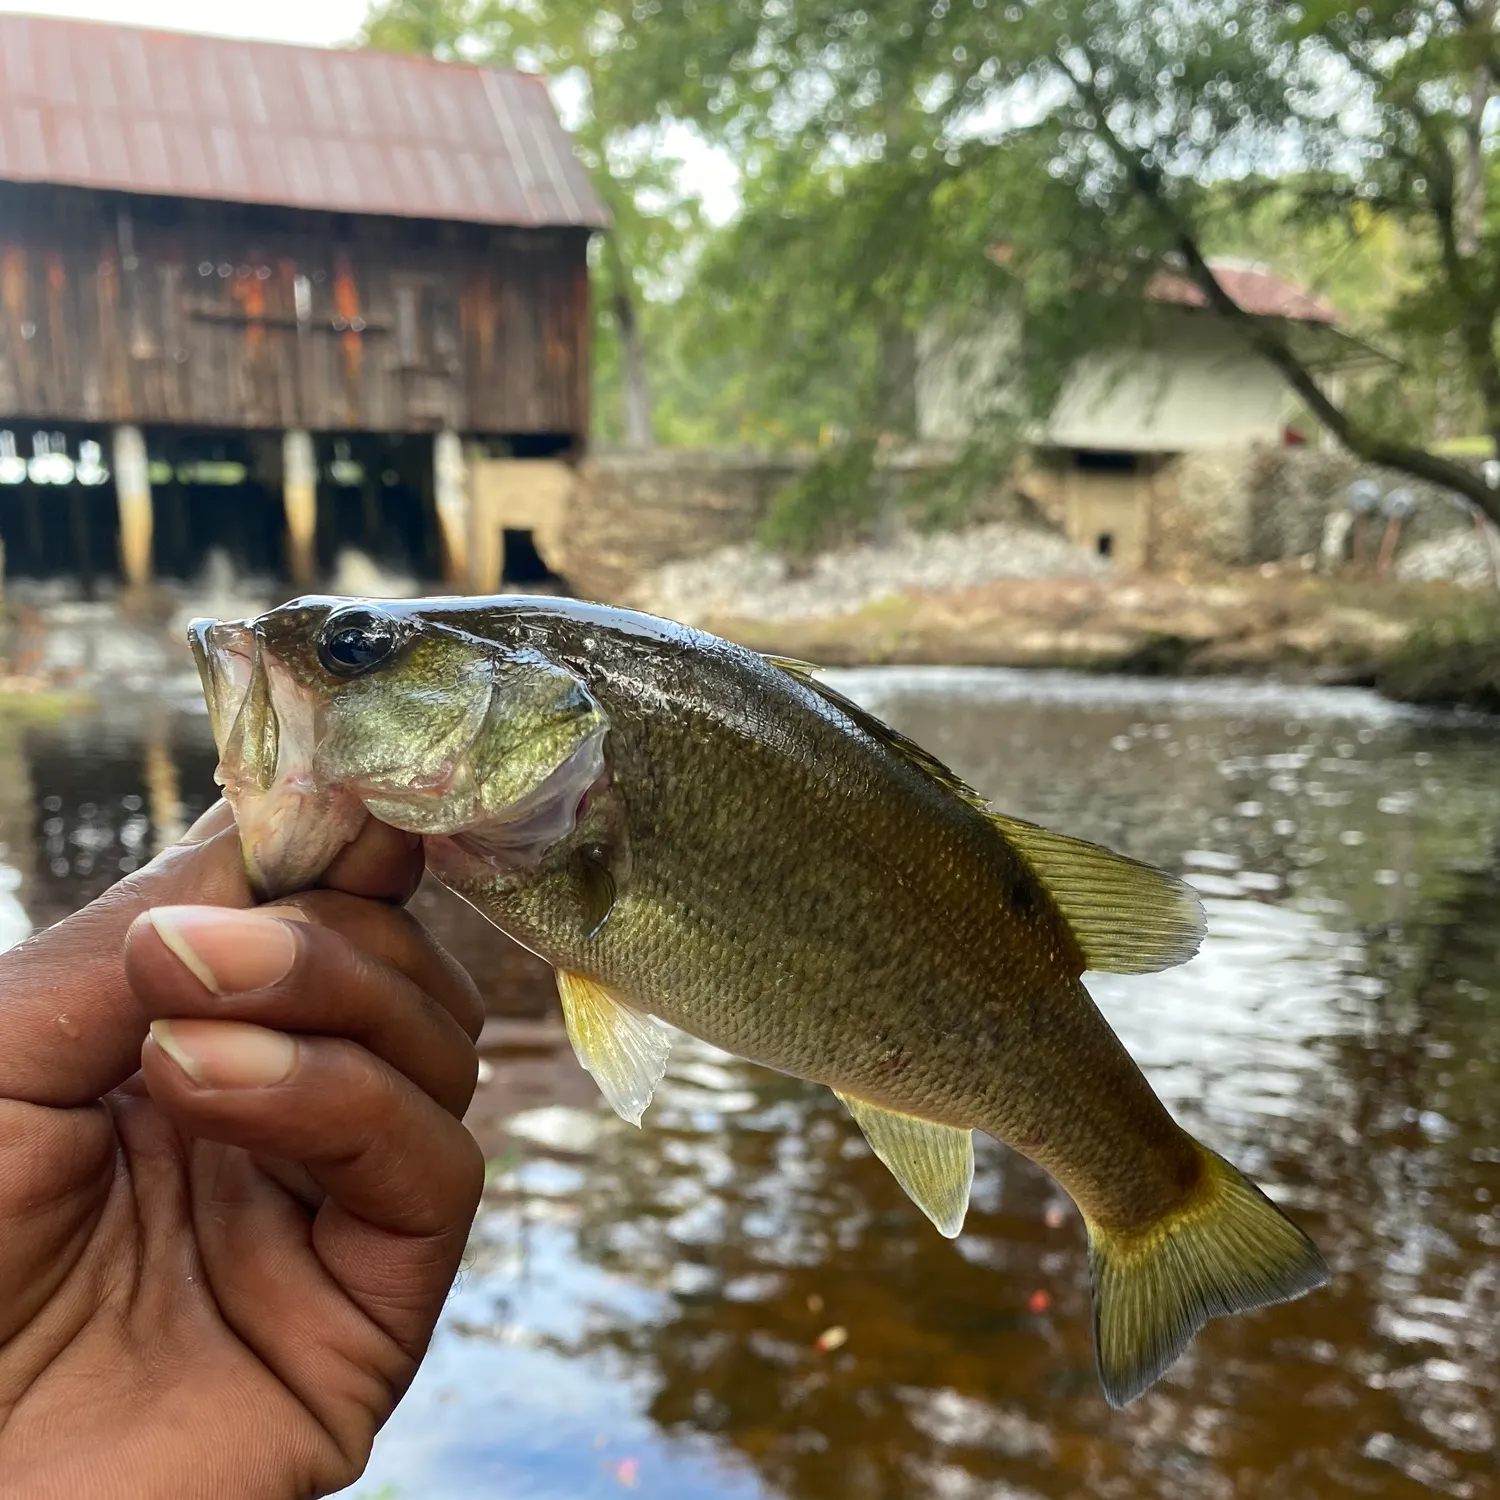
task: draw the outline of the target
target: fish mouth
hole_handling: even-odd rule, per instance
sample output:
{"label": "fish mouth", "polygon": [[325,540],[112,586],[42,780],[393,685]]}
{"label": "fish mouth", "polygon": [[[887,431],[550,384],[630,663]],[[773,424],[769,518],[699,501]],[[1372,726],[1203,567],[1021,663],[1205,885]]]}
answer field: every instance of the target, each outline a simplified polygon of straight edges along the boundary
{"label": "fish mouth", "polygon": [[310,887],[358,834],[369,816],[361,800],[347,788],[323,784],[313,773],[316,738],[316,702],[264,648],[252,622],[197,619],[190,624],[188,634],[201,681],[219,758],[214,774],[234,812],[240,835],[245,871],[253,889],[263,899],[274,899]]}
{"label": "fish mouth", "polygon": [[188,638],[202,686],[216,748],[222,756],[229,733],[249,690],[259,648],[249,621],[221,621],[196,617],[188,626]]}

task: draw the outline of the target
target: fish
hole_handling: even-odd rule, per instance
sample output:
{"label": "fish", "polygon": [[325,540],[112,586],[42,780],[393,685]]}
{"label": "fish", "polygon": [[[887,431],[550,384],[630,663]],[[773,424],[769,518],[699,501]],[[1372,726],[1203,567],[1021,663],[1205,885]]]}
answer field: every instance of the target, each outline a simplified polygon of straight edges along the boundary
{"label": "fish", "polygon": [[217,777],[236,816],[251,882],[268,898],[311,885],[369,817],[422,837],[429,871],[513,939],[554,966],[569,1040],[614,1111],[639,1126],[680,1030],[748,1060],[832,1089],[907,1195],[945,1237],[961,1233],[974,1175],[973,1131],[981,1130],[1040,1165],[1073,1198],[1086,1228],[1096,1372],[1108,1403],[1124,1407],[1154,1385],[1209,1319],[1296,1298],[1328,1282],[1329,1269],[1313,1241],[1236,1167],[1177,1125],[1089,996],[1085,971],[1150,974],[1190,960],[1206,935],[1204,907],[1178,877],[1107,849],[999,812],[934,756],[828,685],[814,668],[638,612],[550,596],[378,601],[310,595],[241,622],[194,621],[189,631],[219,752]]}

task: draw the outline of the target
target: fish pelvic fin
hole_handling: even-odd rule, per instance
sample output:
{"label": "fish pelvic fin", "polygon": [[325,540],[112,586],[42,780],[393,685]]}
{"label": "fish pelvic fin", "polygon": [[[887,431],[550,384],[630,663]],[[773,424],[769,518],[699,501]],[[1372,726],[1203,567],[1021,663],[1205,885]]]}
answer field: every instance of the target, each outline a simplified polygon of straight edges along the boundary
{"label": "fish pelvic fin", "polygon": [[1184,1202],[1160,1219],[1129,1231],[1113,1231],[1087,1220],[1097,1369],[1106,1399],[1115,1408],[1123,1407],[1148,1390],[1177,1359],[1209,1318],[1242,1312],[1296,1298],[1327,1283],[1329,1268],[1314,1243],[1235,1167],[1200,1144],[1203,1169],[1200,1181]]}
{"label": "fish pelvic fin", "polygon": [[671,1031],[657,1018],[631,1009],[590,977],[563,969],[555,971],[568,1036],[579,1062],[593,1076],[607,1102],[623,1120],[638,1127],[664,1073],[672,1045]]}

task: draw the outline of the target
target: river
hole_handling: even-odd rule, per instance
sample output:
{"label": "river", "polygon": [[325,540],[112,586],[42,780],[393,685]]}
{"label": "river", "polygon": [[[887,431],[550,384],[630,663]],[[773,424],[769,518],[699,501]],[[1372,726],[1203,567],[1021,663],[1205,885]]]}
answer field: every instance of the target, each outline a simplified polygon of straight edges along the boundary
{"label": "river", "polygon": [[[1211,1325],[1155,1391],[1121,1414],[1103,1404],[1092,1374],[1082,1228],[1075,1211],[1042,1173],[983,1137],[966,1232],[945,1242],[903,1197],[830,1095],[685,1041],[640,1132],[606,1114],[549,1022],[498,1022],[471,1121],[493,1164],[469,1259],[416,1385],[379,1440],[360,1500],[581,1500],[639,1492],[659,1500],[986,1500],[1486,1496],[1500,1491],[1500,873],[1500,732],[1494,724],[1422,717],[1360,692],[934,669],[837,673],[840,685],[929,746],[1007,810],[1181,871],[1205,896],[1211,935],[1193,963],[1157,977],[1089,976],[1091,990],[1164,1099],[1186,1125],[1245,1168],[1317,1238],[1335,1271],[1332,1286],[1298,1303]],[[137,863],[211,797],[212,748],[190,689],[68,712],[18,702],[0,714],[0,936],[57,919]],[[547,975],[438,893],[423,891],[421,908],[480,975],[497,1012],[537,1016],[547,1004]]]}

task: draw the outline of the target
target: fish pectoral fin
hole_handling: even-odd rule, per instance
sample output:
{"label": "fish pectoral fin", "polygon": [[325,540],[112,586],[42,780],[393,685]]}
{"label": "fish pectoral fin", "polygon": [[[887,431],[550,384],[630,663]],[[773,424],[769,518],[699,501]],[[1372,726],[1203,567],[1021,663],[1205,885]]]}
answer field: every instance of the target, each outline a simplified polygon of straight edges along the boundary
{"label": "fish pectoral fin", "polygon": [[604,859],[602,851],[590,850],[580,855],[576,862],[576,886],[583,909],[586,936],[590,941],[598,935],[613,912],[617,899],[617,886],[612,872]]}
{"label": "fish pectoral fin", "polygon": [[968,1205],[974,1170],[972,1130],[939,1124],[888,1109],[834,1090],[856,1121],[877,1158],[885,1164],[902,1188],[945,1237],[954,1238],[961,1232]]}
{"label": "fish pectoral fin", "polygon": [[1097,845],[990,811],[986,815],[1055,901],[1081,949],[1087,969],[1118,973],[1153,973],[1185,962],[1196,954],[1207,931],[1203,904],[1191,886],[1170,874]]}
{"label": "fish pectoral fin", "polygon": [[629,1008],[593,979],[560,968],[556,973],[567,1033],[580,1063],[594,1078],[609,1105],[627,1122],[638,1126],[664,1073],[671,1046],[669,1029],[656,1018]]}

